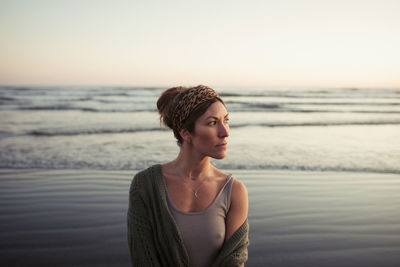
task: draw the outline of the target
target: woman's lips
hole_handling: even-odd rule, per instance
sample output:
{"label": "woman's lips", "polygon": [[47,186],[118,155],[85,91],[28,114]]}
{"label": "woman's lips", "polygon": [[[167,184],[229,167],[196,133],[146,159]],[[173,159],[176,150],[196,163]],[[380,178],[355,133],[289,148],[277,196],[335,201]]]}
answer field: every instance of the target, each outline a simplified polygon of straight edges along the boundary
{"label": "woman's lips", "polygon": [[226,148],[227,144],[228,143],[223,143],[218,145],[217,146],[217,147],[221,147]]}

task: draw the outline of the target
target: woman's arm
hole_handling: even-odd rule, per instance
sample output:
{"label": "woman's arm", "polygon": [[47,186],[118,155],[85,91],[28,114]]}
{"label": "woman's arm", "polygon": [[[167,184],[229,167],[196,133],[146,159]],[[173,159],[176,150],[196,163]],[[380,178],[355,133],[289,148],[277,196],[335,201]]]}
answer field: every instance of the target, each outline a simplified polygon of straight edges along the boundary
{"label": "woman's arm", "polygon": [[248,247],[249,243],[248,236],[249,227],[247,219],[248,207],[248,199],[247,190],[241,182],[234,180],[231,193],[231,202],[226,221],[226,234],[225,241],[217,257],[211,267],[243,267],[248,258]]}
{"label": "woman's arm", "polygon": [[226,229],[225,240],[229,240],[229,239],[239,228],[243,224],[247,218],[248,212],[248,195],[247,190],[243,183],[235,179],[232,185],[231,198],[231,202],[229,210],[227,215],[226,222]]}

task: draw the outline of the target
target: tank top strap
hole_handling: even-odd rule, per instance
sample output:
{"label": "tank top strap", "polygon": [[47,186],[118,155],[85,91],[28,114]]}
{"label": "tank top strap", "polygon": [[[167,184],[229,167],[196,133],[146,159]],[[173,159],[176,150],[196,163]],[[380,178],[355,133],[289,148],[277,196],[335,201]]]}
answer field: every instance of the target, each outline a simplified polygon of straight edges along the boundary
{"label": "tank top strap", "polygon": [[232,175],[233,174],[229,174],[227,178],[227,181],[222,190],[224,194],[224,203],[226,208],[226,212],[228,212],[230,207],[230,202],[231,196],[232,186],[234,179]]}

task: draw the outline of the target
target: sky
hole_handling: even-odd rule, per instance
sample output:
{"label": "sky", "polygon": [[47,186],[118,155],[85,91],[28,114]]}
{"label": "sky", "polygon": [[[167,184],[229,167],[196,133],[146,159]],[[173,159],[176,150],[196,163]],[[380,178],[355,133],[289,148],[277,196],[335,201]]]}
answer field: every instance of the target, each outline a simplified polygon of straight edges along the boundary
{"label": "sky", "polygon": [[256,0],[236,1],[210,0],[141,0],[96,0],[0,0],[0,85],[74,85],[165,86],[206,84],[212,86],[284,86],[400,88],[400,0],[394,0]]}

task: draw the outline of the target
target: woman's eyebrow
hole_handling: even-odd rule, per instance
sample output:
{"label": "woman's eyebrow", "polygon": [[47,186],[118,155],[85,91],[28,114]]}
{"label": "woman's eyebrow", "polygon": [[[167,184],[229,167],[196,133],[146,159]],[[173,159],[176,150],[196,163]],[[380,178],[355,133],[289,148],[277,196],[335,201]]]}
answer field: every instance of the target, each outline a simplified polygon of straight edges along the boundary
{"label": "woman's eyebrow", "polygon": [[211,118],[214,119],[218,119],[218,117],[214,116],[210,116],[206,118],[207,120]]}
{"label": "woman's eyebrow", "polygon": [[[210,118],[214,119],[218,119],[218,117],[214,116],[210,116],[205,119],[210,119]],[[229,113],[228,113],[223,117],[225,118],[229,116]]]}

